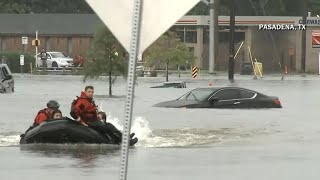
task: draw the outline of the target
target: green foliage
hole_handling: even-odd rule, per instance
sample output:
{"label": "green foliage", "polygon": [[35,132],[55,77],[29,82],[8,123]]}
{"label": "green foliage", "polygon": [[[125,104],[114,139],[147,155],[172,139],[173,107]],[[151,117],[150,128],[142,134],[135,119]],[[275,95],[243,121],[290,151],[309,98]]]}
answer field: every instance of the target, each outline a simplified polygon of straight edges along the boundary
{"label": "green foliage", "polygon": [[31,11],[31,10],[30,6],[24,5],[26,4],[21,4],[13,2],[14,3],[10,2],[0,2],[0,12],[5,13],[18,13],[16,14],[27,13]]}
{"label": "green foliage", "polygon": [[2,0],[0,3],[0,13],[94,13],[92,9],[90,7],[86,2],[85,0],[58,0],[60,1],[54,0]]}
{"label": "green foliage", "polygon": [[86,81],[88,78],[93,79],[105,75],[109,76],[109,95],[112,95],[112,91],[111,89],[117,77],[121,75],[125,77],[127,76],[128,61],[123,55],[125,51],[117,40],[109,30],[105,27],[101,27],[96,30],[94,36],[92,46],[88,53],[87,59],[84,64],[83,71],[84,76],[83,81]]}
{"label": "green foliage", "polygon": [[35,59],[32,54],[27,53],[11,52],[0,52],[0,61],[1,63],[1,59],[4,55],[7,59],[7,63],[12,73],[19,73],[21,72],[20,59],[20,55],[24,55],[24,60],[23,73],[31,72],[30,71],[30,64],[31,62],[34,69],[35,65],[34,63]]}
{"label": "green foliage", "polygon": [[188,62],[193,64],[194,58],[193,53],[189,51],[189,49],[186,45],[186,44],[182,42],[176,33],[171,31],[168,31],[168,32],[164,34],[154,43],[147,49],[146,54],[146,61],[147,65],[156,65],[169,63],[170,64],[177,64],[184,65]]}
{"label": "green foliage", "polygon": [[168,31],[168,32],[164,34],[153,44],[146,50],[145,55],[146,65],[159,67],[160,66],[165,66],[167,70],[167,74],[166,78],[168,81],[168,68],[170,64],[181,65],[192,64],[195,58],[192,52],[190,52],[188,47],[187,47],[185,43],[181,42],[180,39],[176,33],[171,31]]}
{"label": "green foliage", "polygon": [[199,2],[196,6],[189,11],[186,15],[209,15],[209,7],[205,4],[203,2]]}

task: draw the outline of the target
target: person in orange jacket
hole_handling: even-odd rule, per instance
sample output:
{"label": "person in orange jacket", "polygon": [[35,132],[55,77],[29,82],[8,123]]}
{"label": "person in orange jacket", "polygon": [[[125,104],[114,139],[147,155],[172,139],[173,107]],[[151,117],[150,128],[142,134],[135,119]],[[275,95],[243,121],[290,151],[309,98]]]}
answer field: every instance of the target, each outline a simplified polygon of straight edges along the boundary
{"label": "person in orange jacket", "polygon": [[47,104],[47,108],[41,109],[38,113],[35,119],[34,120],[33,126],[36,126],[40,124],[46,120],[51,118],[52,112],[57,109],[59,109],[59,105],[60,106],[58,102],[54,100],[50,100]]}
{"label": "person in orange jacket", "polygon": [[[74,119],[80,123],[85,126],[89,126],[91,128],[104,135],[109,134],[113,134],[110,130],[102,121],[98,119],[98,113],[97,106],[93,100],[94,88],[93,86],[86,86],[84,91],[82,91],[80,97],[78,97],[72,102],[71,107],[70,114]],[[138,140],[139,139],[135,138],[130,140],[130,145],[131,145],[135,144]],[[114,138],[117,144],[121,143],[121,139],[119,138]]]}
{"label": "person in orange jacket", "polygon": [[84,91],[81,92],[80,97],[76,96],[78,97],[72,102],[70,114],[74,119],[82,124],[82,125],[87,126],[92,123],[92,122],[97,121],[97,107],[93,99],[93,96],[94,90],[93,86],[86,86]]}

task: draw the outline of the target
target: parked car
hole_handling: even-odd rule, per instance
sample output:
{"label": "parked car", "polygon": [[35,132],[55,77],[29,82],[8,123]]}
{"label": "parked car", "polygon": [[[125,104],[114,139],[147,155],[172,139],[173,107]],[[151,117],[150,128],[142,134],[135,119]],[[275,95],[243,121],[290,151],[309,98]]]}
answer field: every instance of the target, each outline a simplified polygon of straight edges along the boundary
{"label": "parked car", "polygon": [[1,93],[5,93],[14,92],[14,80],[12,76],[11,72],[7,64],[0,64],[0,91]]}
{"label": "parked car", "polygon": [[197,88],[190,91],[179,98],[175,100],[167,101],[159,103],[154,105],[154,107],[181,108],[282,108],[281,102],[278,97],[272,96],[268,96],[258,92],[252,90],[239,87],[215,87],[211,88]]}
{"label": "parked car", "polygon": [[[47,66],[48,68],[55,67],[72,67],[73,65],[73,58],[68,57],[66,56],[61,52],[47,52]],[[43,67],[43,62],[40,57],[40,53],[38,53],[37,58],[37,66],[39,67]]]}

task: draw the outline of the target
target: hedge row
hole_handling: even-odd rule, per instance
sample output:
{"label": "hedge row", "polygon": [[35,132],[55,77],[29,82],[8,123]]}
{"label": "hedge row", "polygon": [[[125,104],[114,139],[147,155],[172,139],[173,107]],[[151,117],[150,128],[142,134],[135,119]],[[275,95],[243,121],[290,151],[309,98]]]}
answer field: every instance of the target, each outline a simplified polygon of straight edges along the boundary
{"label": "hedge row", "polygon": [[26,73],[30,72],[30,65],[32,61],[32,68],[36,67],[35,66],[35,59],[33,54],[28,53],[10,52],[0,52],[0,64],[3,57],[4,55],[7,59],[7,63],[12,73],[19,73],[21,72],[20,59],[20,55],[24,55],[24,59],[23,72]]}

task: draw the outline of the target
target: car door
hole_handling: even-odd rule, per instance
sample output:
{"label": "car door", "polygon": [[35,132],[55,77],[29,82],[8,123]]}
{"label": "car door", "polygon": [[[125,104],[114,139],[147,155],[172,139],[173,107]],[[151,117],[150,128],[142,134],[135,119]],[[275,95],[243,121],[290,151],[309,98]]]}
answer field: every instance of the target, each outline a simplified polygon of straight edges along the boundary
{"label": "car door", "polygon": [[46,55],[47,59],[47,67],[50,68],[52,67],[52,64],[54,60],[50,53],[47,53],[47,57]]}
{"label": "car door", "polygon": [[223,89],[219,90],[210,97],[209,102],[210,100],[215,98],[219,100],[218,101],[211,103],[211,107],[214,108],[239,108],[241,103],[239,101],[239,91],[236,89]]}
{"label": "car door", "polygon": [[255,108],[257,105],[255,99],[255,98],[257,95],[257,93],[249,90],[244,89],[240,89],[238,90],[239,92],[239,99],[234,102],[238,104],[238,108]]}

